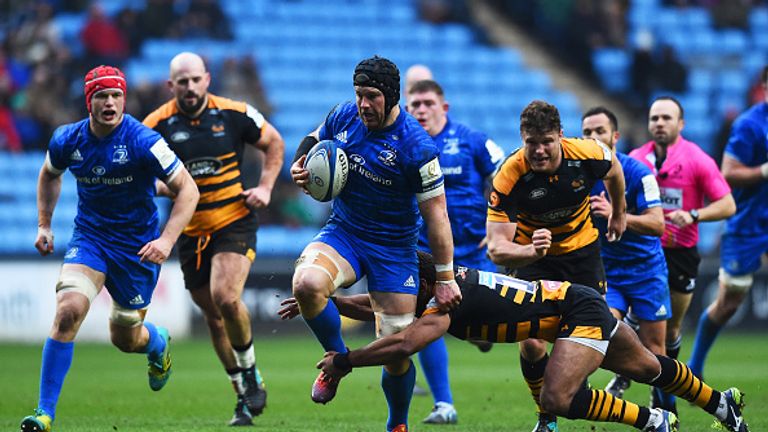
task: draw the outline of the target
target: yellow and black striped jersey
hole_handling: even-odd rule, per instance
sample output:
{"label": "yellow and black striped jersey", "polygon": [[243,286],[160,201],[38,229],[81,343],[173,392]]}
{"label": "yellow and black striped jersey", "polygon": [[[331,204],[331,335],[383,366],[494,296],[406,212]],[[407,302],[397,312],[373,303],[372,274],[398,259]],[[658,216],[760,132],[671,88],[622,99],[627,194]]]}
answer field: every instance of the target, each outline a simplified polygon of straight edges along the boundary
{"label": "yellow and black striped jersey", "polygon": [[[592,288],[567,282],[549,281],[530,282],[500,274],[459,267],[456,272],[456,280],[462,292],[462,301],[459,306],[449,312],[451,320],[448,333],[460,339],[475,339],[498,343],[509,343],[537,337],[554,343],[556,338],[577,337],[601,340],[608,340],[616,322],[603,298]],[[422,315],[439,312],[433,299]]]}
{"label": "yellow and black striped jersey", "polygon": [[160,133],[183,162],[195,181],[200,192],[200,199],[193,217],[183,233],[189,236],[200,236],[209,234],[235,221],[247,216],[250,212],[241,196],[243,189],[240,170],[245,143],[257,143],[267,122],[257,110],[248,104],[209,94],[207,106],[197,118],[189,118],[179,110],[175,99],[166,103],[145,118],[144,124]]}
{"label": "yellow and black striped jersey", "polygon": [[596,181],[604,177],[611,168],[612,153],[609,148],[595,141],[564,137],[561,141],[562,147],[562,162],[557,171],[551,174],[535,173],[525,159],[523,150],[519,149],[507,158],[493,179],[493,188],[489,200],[487,220],[491,222],[516,222],[517,226],[514,242],[524,245],[530,244],[532,234],[536,229],[545,228],[552,232],[552,245],[548,252],[549,255],[560,255],[574,251],[597,240],[598,232],[591,219],[589,196]]}

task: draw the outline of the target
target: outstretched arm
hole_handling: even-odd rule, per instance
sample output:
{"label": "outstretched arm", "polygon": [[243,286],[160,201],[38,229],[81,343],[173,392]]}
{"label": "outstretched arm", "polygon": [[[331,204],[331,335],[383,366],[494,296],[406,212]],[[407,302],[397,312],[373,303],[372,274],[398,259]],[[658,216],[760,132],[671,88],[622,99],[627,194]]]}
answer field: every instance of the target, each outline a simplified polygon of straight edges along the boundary
{"label": "outstretched arm", "polygon": [[621,237],[626,229],[627,222],[626,217],[625,184],[623,169],[618,159],[615,156],[612,160],[612,164],[610,169],[603,180],[610,199],[612,210],[611,214],[608,219],[608,226],[607,237],[609,241],[618,241]]}
{"label": "outstretched arm", "polygon": [[61,172],[54,172],[49,167],[50,163],[46,157],[46,162],[41,169],[39,175],[37,189],[38,227],[38,233],[35,243],[35,247],[41,255],[45,256],[53,252],[54,247],[53,238],[51,227],[52,216],[61,191],[62,181]]}
{"label": "outstretched arm", "polygon": [[411,323],[406,329],[398,333],[379,339],[364,347],[344,354],[332,352],[326,353],[323,359],[317,364],[317,368],[332,376],[339,377],[343,376],[350,372],[352,368],[359,367],[391,364],[406,358],[419,351],[446,333],[450,324],[450,316],[442,312],[435,312],[424,316]]}
{"label": "outstretched arm", "polygon": [[[370,297],[366,294],[348,296],[331,296],[330,298],[338,308],[340,314],[346,317],[361,321],[371,321],[375,320],[370,301]],[[282,320],[292,319],[300,314],[298,303],[294,297],[282,300],[281,304],[282,308],[277,311]]]}

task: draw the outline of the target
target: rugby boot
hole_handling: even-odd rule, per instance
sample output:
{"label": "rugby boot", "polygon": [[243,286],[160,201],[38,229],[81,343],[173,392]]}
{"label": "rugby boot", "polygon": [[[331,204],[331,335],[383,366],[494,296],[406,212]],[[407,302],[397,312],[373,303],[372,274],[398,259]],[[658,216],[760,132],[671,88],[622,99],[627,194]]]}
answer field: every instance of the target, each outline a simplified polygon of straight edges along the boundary
{"label": "rugby boot", "polygon": [[230,426],[248,426],[252,425],[252,417],[242,397],[238,395],[238,398],[233,417],[228,424]]}
{"label": "rugby boot", "polygon": [[631,380],[621,375],[616,374],[611,380],[605,388],[606,392],[617,398],[623,398],[625,391],[629,388],[631,384]]}
{"label": "rugby boot", "polygon": [[243,371],[242,373],[244,392],[242,398],[249,411],[252,416],[257,416],[261,414],[266,406],[267,397],[267,393],[259,371],[255,366]]}
{"label": "rugby boot", "polygon": [[148,370],[149,386],[154,391],[159,391],[165,386],[172,372],[171,367],[172,365],[170,351],[170,337],[166,328],[161,327],[157,328],[158,333],[166,342],[164,351],[161,354],[160,359],[149,359]]}
{"label": "rugby boot", "polygon": [[27,416],[22,419],[20,426],[20,432],[50,432],[53,419],[46,412],[41,409],[37,408],[32,415]]}
{"label": "rugby boot", "polygon": [[546,413],[538,413],[538,420],[532,432],[558,432],[559,430],[557,424],[557,417],[554,415]]}
{"label": "rugby boot", "polygon": [[395,427],[391,432],[408,432],[408,429],[406,425],[404,424],[400,424],[396,426]]}
{"label": "rugby boot", "polygon": [[325,404],[331,401],[335,397],[340,380],[327,375],[322,370],[315,380],[312,387],[311,393],[311,397],[314,402]]}
{"label": "rugby boot", "polygon": [[453,405],[445,402],[437,402],[430,414],[423,420],[423,423],[428,424],[457,424],[457,413]]}
{"label": "rugby boot", "polygon": [[423,387],[415,383],[413,391],[413,396],[425,396],[429,395],[429,391],[427,390]]}
{"label": "rugby boot", "polygon": [[715,427],[721,428],[731,432],[749,432],[748,426],[743,417],[742,412],[745,405],[744,394],[738,389],[734,387],[727,390],[722,393],[725,398],[727,406],[727,412],[725,420],[715,421]]}
{"label": "rugby boot", "polygon": [[679,432],[679,421],[677,417],[674,413],[657,408],[653,410],[658,410],[661,414],[662,421],[660,425],[656,426],[650,426],[643,430],[646,432]]}

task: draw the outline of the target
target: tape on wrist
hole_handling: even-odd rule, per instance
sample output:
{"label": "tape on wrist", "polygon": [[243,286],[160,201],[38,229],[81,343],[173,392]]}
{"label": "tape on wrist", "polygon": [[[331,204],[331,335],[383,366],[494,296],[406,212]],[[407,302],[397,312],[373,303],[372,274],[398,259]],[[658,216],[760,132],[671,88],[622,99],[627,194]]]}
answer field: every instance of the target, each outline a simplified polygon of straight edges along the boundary
{"label": "tape on wrist", "polygon": [[450,263],[442,264],[435,264],[435,268],[436,272],[445,272],[450,271],[452,272],[454,268],[453,263],[454,262],[448,262]]}
{"label": "tape on wrist", "polygon": [[333,358],[333,366],[342,371],[351,371],[353,367],[349,359],[349,353],[338,353]]}
{"label": "tape on wrist", "polygon": [[436,284],[447,285],[449,285],[453,283],[455,281],[451,280],[438,280],[437,279]]}

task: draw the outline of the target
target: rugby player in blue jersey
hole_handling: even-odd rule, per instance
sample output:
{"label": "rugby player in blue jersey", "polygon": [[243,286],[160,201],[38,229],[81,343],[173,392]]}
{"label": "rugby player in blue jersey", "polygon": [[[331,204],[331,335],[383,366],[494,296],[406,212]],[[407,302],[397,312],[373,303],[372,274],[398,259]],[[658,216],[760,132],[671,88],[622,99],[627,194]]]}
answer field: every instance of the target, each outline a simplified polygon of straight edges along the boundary
{"label": "rugby player in blue jersey", "polygon": [[[326,351],[347,352],[342,338],[339,312],[330,297],[338,287],[346,287],[365,276],[376,320],[377,337],[397,333],[413,321],[419,284],[416,250],[421,215],[427,224],[429,244],[435,258],[438,283],[436,297],[441,307],[447,310],[457,305],[462,298],[453,276],[453,243],[437,149],[429,136],[414,118],[399,108],[400,79],[398,68],[389,60],[377,56],[361,61],[356,67],[353,76],[355,103],[348,102],[336,106],[319,127],[302,141],[291,168],[292,180],[302,188],[308,183],[308,173],[303,167],[307,152],[319,140],[332,139],[349,157],[349,175],[345,188],[334,201],[331,215],[327,223],[299,257],[293,279],[293,291],[306,322]],[[389,406],[388,431],[406,431],[408,410],[415,379],[415,368],[408,358],[385,365],[381,383]],[[335,395],[339,380],[321,373],[312,386],[312,400],[327,404]]]}
{"label": "rugby player in blue jersey", "polygon": [[[144,320],[158,277],[161,264],[166,260],[182,230],[191,218],[199,197],[194,181],[160,135],[125,113],[126,80],[121,70],[110,66],[98,66],[85,75],[85,96],[90,118],[60,127],[54,132],[38,181],[38,232],[35,247],[43,257],[54,251],[51,219],[61,188],[63,172],[68,168],[76,178],[79,201],[74,233],[68,247],[56,289],[56,313],[50,334],[43,348],[38,408],[21,422],[21,432],[50,431],[63,382],[72,362],[75,337],[88,312],[91,302],[105,285],[113,300],[109,329],[112,343],[122,351],[146,354],[149,364],[149,386],[156,391],[164,387],[171,373],[168,331]],[[177,197],[163,233],[159,234],[157,209],[153,201],[156,178],[160,178]]]}
{"label": "rugby player in blue jersey", "polygon": [[[719,276],[719,290],[716,300],[701,314],[691,356],[688,363],[694,373],[701,377],[706,357],[718,334],[745,299],[753,283],[753,275],[761,266],[761,259],[768,251],[768,91],[765,101],[755,105],[735,119],[722,161],[721,171],[732,189],[737,208],[736,214],[729,219],[721,243],[721,264]],[[762,71],[761,78],[764,89],[768,90],[768,65]]]}
{"label": "rugby player in blue jersey", "polygon": [[[503,159],[503,150],[483,133],[455,121],[448,116],[449,105],[446,101],[442,87],[434,80],[420,80],[411,85],[406,96],[406,108],[419,122],[432,138],[440,154],[439,159],[444,178],[447,207],[454,241],[454,262],[458,265],[494,272],[496,267],[487,256],[485,229],[487,201],[485,197],[491,177]],[[444,339],[440,338],[418,353],[433,396],[436,407],[423,422],[436,424],[455,423],[457,419],[447,373],[448,357]],[[419,249],[429,251],[427,227],[423,225],[419,239]]]}
{"label": "rugby player in blue jersey", "polygon": [[[667,283],[667,268],[661,245],[660,238],[664,231],[664,220],[660,198],[660,190],[653,174],[644,164],[616,150],[616,144],[619,138],[618,121],[614,113],[604,107],[596,107],[588,110],[582,117],[582,137],[598,140],[612,149],[623,169],[627,207],[627,229],[619,241],[609,242],[605,236],[600,236],[602,257],[607,279],[606,299],[613,315],[618,319],[626,317],[630,307],[638,325],[636,329],[642,344],[655,354],[665,355],[666,320],[671,317],[670,293]],[[611,213],[611,206],[606,196],[605,186],[601,180],[593,187],[590,203],[596,225],[601,232],[606,232],[608,219]],[[628,378],[616,375],[606,388],[609,393],[620,399],[630,382]]]}

